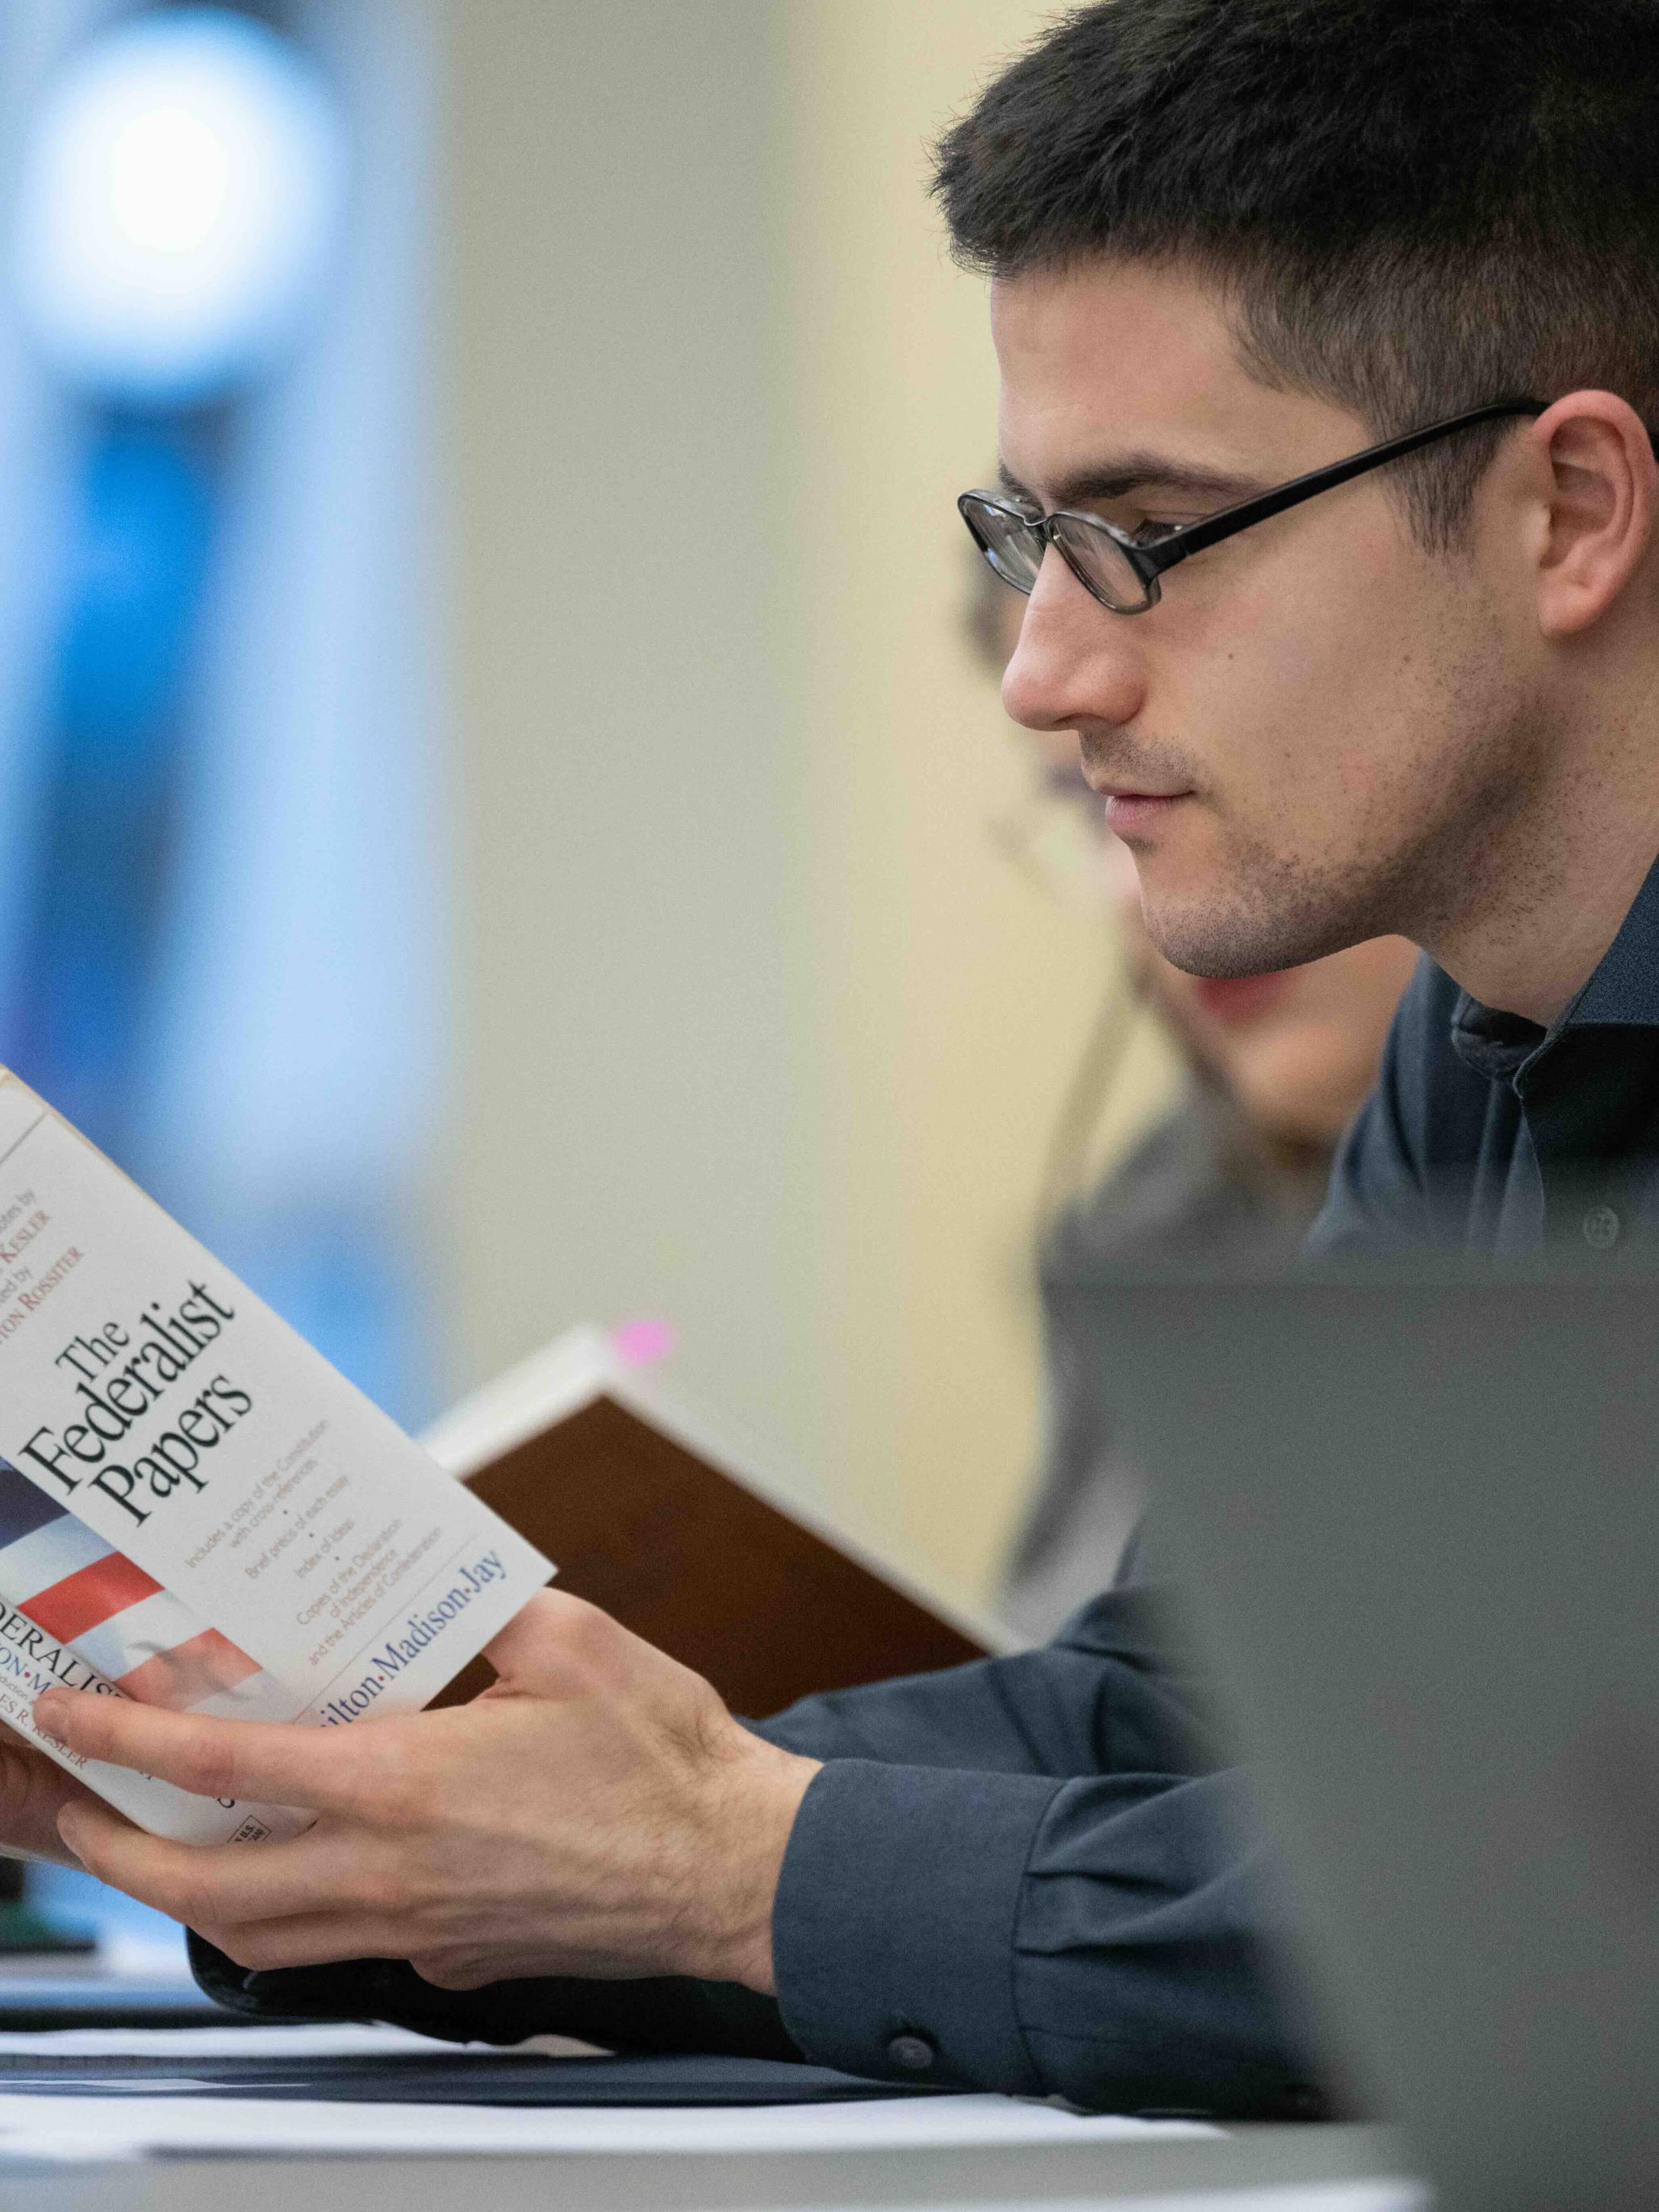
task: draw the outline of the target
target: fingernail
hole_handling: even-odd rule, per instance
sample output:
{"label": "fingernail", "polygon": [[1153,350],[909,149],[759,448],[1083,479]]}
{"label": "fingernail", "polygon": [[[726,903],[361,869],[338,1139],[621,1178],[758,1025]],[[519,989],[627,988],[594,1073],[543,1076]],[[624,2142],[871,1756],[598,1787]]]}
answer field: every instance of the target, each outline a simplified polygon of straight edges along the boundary
{"label": "fingernail", "polygon": [[34,1724],[38,1732],[52,1742],[62,1744],[67,1741],[61,1726],[55,1722],[60,1702],[49,1694],[38,1702],[33,1710]]}

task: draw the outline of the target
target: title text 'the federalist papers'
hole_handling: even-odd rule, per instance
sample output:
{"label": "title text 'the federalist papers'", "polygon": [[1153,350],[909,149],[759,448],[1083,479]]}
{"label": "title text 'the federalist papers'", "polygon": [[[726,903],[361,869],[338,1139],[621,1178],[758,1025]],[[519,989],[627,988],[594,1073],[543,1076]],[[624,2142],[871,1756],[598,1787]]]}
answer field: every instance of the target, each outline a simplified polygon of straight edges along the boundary
{"label": "title text 'the federalist papers'", "polygon": [[191,1280],[186,1296],[169,1315],[159,1301],[150,1300],[131,1331],[112,1321],[89,1334],[77,1335],[55,1356],[54,1364],[74,1376],[79,1417],[57,1431],[43,1425],[25,1443],[21,1452],[71,1495],[84,1484],[113,1500],[138,1525],[149,1519],[155,1505],[185,1485],[200,1492],[209,1476],[198,1471],[204,1458],[252,1407],[252,1396],[222,1373],[213,1376],[189,1403],[173,1402],[166,1417],[173,1424],[118,1462],[110,1455],[234,1318],[235,1309],[222,1304],[200,1282]]}

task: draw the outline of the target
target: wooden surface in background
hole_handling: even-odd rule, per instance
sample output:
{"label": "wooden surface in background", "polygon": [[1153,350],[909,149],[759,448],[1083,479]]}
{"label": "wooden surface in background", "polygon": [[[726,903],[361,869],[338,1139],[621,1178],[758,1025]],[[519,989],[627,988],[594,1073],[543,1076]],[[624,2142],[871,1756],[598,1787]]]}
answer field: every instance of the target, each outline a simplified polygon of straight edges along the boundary
{"label": "wooden surface in background", "polygon": [[[737,1713],[761,1718],[807,1693],[949,1666],[985,1656],[983,1647],[611,1399],[602,1396],[468,1478],[472,1491],[558,1565],[558,1586],[601,1606],[631,1629],[707,1677]],[[481,1660],[465,1670],[433,1704],[461,1703],[487,1685],[490,1670]]]}

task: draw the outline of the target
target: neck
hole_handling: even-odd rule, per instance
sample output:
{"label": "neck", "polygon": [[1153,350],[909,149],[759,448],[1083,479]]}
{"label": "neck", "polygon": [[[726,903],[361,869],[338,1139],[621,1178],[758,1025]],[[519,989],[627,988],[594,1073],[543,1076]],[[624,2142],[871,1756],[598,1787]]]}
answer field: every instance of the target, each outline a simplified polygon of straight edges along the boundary
{"label": "neck", "polygon": [[1522,1016],[1547,1029],[1589,981],[1615,937],[1659,852],[1659,714],[1603,714],[1588,743],[1552,743],[1549,771],[1526,778],[1528,802],[1480,841],[1481,865],[1470,866],[1468,848],[1460,856],[1465,881],[1443,924],[1418,939],[1461,987],[1483,1005]]}

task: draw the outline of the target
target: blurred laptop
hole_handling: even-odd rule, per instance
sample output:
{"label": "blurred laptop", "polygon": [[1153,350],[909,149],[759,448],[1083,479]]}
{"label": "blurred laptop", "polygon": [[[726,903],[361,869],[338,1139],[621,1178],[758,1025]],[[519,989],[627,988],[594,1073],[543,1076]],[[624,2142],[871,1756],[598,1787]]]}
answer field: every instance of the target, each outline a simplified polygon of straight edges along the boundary
{"label": "blurred laptop", "polygon": [[1086,1290],[1115,1431],[1152,1480],[1151,1522],[1284,1863],[1333,2047],[1352,2054],[1371,2099],[1407,2128],[1446,2209],[1659,2205],[1659,1291],[1651,1282],[1127,1282]]}

